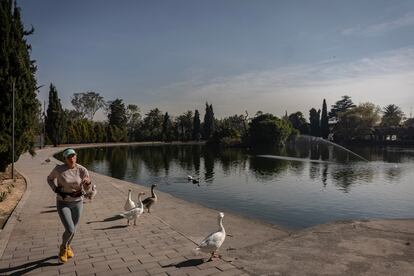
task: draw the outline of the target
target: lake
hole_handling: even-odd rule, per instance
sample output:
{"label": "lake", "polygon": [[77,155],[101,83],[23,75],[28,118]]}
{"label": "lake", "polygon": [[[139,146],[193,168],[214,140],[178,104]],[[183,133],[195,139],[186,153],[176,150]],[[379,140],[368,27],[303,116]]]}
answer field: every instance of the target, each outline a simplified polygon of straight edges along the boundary
{"label": "lake", "polygon": [[[218,210],[227,211],[259,219],[293,229],[298,229],[339,220],[373,218],[412,218],[414,207],[414,149],[398,147],[373,147],[353,148],[354,152],[369,160],[365,161],[352,154],[332,145],[306,145],[300,144],[280,151],[264,150],[255,152],[245,149],[235,149],[215,150],[202,145],[125,146],[78,149],[78,162],[95,172],[149,187],[156,182],[159,190],[189,201],[198,203]],[[187,180],[187,174],[200,179],[198,184]]]}

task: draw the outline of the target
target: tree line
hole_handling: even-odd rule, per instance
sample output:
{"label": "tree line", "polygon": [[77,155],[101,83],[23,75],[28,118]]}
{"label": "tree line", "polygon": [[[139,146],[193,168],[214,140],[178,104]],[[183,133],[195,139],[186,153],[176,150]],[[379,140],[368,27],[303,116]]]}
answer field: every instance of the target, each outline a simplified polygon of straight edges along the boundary
{"label": "tree line", "polygon": [[[49,100],[45,122],[45,127],[47,138],[47,142],[55,146],[66,143],[120,142],[153,141],[163,141],[168,142],[173,141],[208,140],[214,132],[215,126],[215,119],[212,105],[207,103],[203,122],[200,121],[200,114],[198,110],[193,111],[189,110],[178,116],[172,116],[167,112],[164,113],[157,108],[152,109],[143,117],[138,106],[134,104],[130,104],[126,105],[123,100],[118,98],[112,101],[105,101],[103,97],[98,93],[91,91],[74,94],[71,100],[74,110],[63,109],[55,86],[50,83],[49,94]],[[105,122],[93,121],[95,113],[102,108],[106,118]]]}
{"label": "tree line", "polygon": [[414,118],[406,118],[401,108],[394,104],[389,104],[382,108],[374,103],[366,102],[355,105],[350,96],[344,95],[338,102],[337,100],[328,113],[325,99],[323,100],[322,111],[311,108],[309,112],[309,124],[306,120],[301,112],[292,113],[287,118],[291,122],[293,127],[299,131],[299,133],[323,138],[333,140],[340,143],[344,143],[354,141],[358,141],[370,139],[377,129],[411,129],[411,133],[414,126]]}

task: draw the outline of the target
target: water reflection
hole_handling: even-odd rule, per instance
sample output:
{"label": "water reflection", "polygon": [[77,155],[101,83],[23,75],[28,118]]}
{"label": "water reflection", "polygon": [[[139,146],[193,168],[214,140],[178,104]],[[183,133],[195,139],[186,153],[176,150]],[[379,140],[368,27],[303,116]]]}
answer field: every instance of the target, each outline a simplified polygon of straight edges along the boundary
{"label": "water reflection", "polygon": [[263,180],[267,180],[272,179],[276,176],[280,175],[281,174],[289,168],[289,165],[290,161],[278,159],[271,159],[256,157],[252,157],[250,160],[250,168],[254,174],[256,178]]}
{"label": "water reflection", "polygon": [[[411,199],[414,195],[414,189],[409,183],[413,176],[414,151],[385,148],[358,148],[353,150],[373,162],[345,162],[354,158],[348,154],[341,153],[331,145],[298,143],[295,147],[289,146],[281,150],[277,149],[270,151],[248,151],[241,149],[228,149],[220,151],[200,145],[137,146],[81,149],[78,156],[79,162],[92,170],[117,178],[149,186],[155,182],[160,183],[159,188],[174,195],[199,202],[215,208],[229,209],[233,211],[261,218],[270,222],[279,223],[292,227],[303,227],[336,219],[379,216],[403,216],[410,212],[414,207]],[[256,156],[256,154],[276,154],[304,159],[302,161],[265,158]],[[200,179],[199,185],[192,185],[187,179],[188,174]],[[309,160],[322,160],[330,162],[314,163]],[[383,205],[376,206],[379,197]],[[260,202],[260,208],[252,202]]]}
{"label": "water reflection", "polygon": [[[203,172],[205,182],[210,183],[214,181],[215,169],[217,165],[226,177],[236,171],[240,172],[250,170],[257,179],[264,180],[275,179],[286,173],[290,173],[294,175],[303,175],[304,170],[308,168],[309,180],[320,180],[324,188],[330,180],[334,185],[347,194],[354,183],[372,182],[380,169],[388,181],[399,181],[405,171],[397,164],[391,164],[387,166],[381,165],[381,167],[356,163],[340,165],[342,163],[312,163],[256,157],[262,151],[248,152],[242,149],[226,149],[221,151],[199,145],[189,145],[187,146],[150,146],[90,148],[80,150],[78,158],[81,163],[88,167],[98,163],[108,163],[108,172],[112,177],[124,179],[129,168],[129,177],[138,178],[144,167],[147,172],[156,177],[165,177],[169,175],[170,167],[177,165],[184,171],[188,172],[199,178]],[[345,155],[336,153],[331,146],[314,145],[301,143],[299,147],[287,147],[282,150],[274,150],[273,153],[313,160],[331,160],[335,159],[339,161],[350,160]],[[369,147],[367,148],[356,148],[362,155],[372,160],[381,160],[400,163],[404,160],[414,160],[414,151],[403,152],[400,148],[393,149]]]}

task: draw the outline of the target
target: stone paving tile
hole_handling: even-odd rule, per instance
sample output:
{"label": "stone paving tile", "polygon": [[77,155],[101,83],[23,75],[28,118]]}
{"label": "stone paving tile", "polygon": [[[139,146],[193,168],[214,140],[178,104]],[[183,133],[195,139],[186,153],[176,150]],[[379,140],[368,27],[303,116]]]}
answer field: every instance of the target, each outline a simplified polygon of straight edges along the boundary
{"label": "stone paving tile", "polygon": [[52,154],[53,149],[40,150],[34,158],[25,155],[21,156],[16,168],[29,179],[29,196],[24,203],[22,211],[19,216],[19,222],[15,224],[7,245],[0,260],[0,275],[18,275],[23,272],[29,275],[63,275],[86,276],[93,275],[97,276],[112,275],[215,275],[240,275],[244,273],[233,266],[221,260],[202,264],[200,256],[194,256],[191,251],[197,246],[193,242],[166,224],[156,216],[156,211],[151,214],[144,213],[138,220],[136,226],[126,226],[126,219],[117,219],[117,215],[122,212],[128,189],[132,188],[135,194],[143,190],[147,192],[147,188],[127,183],[114,186],[114,182],[120,181],[91,172],[92,179],[98,186],[98,195],[92,203],[85,203],[81,220],[72,245],[76,256],[63,265],[58,265],[56,255],[58,253],[61,236],[64,230],[55,211],[55,200],[54,195],[46,183],[45,178],[55,165],[53,161],[49,164],[41,163]]}

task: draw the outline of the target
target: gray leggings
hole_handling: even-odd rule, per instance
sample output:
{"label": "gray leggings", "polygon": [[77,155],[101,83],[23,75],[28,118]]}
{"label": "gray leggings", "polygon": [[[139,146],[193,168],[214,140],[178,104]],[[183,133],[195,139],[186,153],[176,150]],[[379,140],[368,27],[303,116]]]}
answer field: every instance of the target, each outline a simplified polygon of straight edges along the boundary
{"label": "gray leggings", "polygon": [[75,233],[77,224],[78,224],[82,210],[83,206],[83,201],[67,202],[57,200],[57,209],[58,213],[63,225],[64,225],[65,231],[62,236],[62,246],[66,246],[70,245]]}

